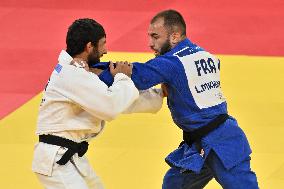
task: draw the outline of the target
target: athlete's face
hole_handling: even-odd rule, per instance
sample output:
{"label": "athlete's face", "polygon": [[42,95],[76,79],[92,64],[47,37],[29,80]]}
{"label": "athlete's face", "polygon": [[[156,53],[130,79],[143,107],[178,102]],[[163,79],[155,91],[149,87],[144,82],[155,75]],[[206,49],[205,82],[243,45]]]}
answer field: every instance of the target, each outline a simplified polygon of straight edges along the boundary
{"label": "athlete's face", "polygon": [[96,46],[93,46],[93,50],[89,53],[88,58],[88,63],[89,65],[93,65],[99,62],[100,62],[100,58],[105,54],[107,54],[106,43],[106,38],[104,37],[102,38],[101,38],[98,42]]}
{"label": "athlete's face", "polygon": [[154,51],[154,53],[156,56],[165,54],[167,52],[171,50],[172,46],[170,42],[170,35],[165,26],[164,25],[164,20],[161,18],[157,20],[154,23],[150,24],[148,31],[149,43],[150,48]]}

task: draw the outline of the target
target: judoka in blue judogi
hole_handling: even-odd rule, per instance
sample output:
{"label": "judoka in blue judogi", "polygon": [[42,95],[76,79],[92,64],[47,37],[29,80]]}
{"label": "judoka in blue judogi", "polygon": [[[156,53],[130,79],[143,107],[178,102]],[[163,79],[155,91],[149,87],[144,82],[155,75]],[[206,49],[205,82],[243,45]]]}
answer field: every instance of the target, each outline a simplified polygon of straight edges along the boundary
{"label": "judoka in blue judogi", "polygon": [[[167,87],[168,92],[167,103],[170,110],[173,121],[184,133],[184,139],[187,141],[182,142],[180,146],[166,157],[166,161],[171,167],[164,177],[163,184],[163,189],[198,189],[203,188],[213,177],[224,189],[254,189],[258,188],[257,179],[255,174],[250,167],[250,159],[251,149],[244,133],[238,125],[237,121],[232,116],[228,116],[227,108],[227,104],[221,90],[220,79],[220,60],[200,47],[193,43],[180,32],[179,41],[175,44],[175,34],[171,33],[168,28],[169,24],[179,27],[184,24],[182,16],[177,12],[173,10],[168,10],[158,14],[152,19],[149,31],[150,47],[157,52],[157,57],[145,63],[133,63],[132,79],[139,90],[147,89],[158,84],[164,83]],[[211,127],[219,119],[217,127],[211,130],[204,136],[192,143],[188,142],[185,136],[188,133],[193,133],[200,128]],[[113,82],[113,78],[109,71],[107,63],[100,63],[93,66],[97,68],[106,69],[99,75],[100,79],[110,86]],[[167,41],[159,48],[159,37],[162,38],[164,29],[169,35]],[[219,120],[221,114],[223,120]],[[178,32],[183,30],[175,30]],[[175,18],[174,23],[172,18]]]}

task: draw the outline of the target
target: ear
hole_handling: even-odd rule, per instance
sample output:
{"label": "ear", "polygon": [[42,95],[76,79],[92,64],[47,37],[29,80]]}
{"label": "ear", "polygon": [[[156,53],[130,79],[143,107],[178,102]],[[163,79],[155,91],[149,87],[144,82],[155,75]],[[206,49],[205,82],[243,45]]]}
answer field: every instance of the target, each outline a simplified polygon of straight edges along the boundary
{"label": "ear", "polygon": [[85,50],[88,54],[92,51],[93,47],[92,43],[90,42],[89,41],[86,45]]}
{"label": "ear", "polygon": [[179,32],[173,32],[170,36],[170,43],[173,45],[175,45],[180,41],[181,35]]}

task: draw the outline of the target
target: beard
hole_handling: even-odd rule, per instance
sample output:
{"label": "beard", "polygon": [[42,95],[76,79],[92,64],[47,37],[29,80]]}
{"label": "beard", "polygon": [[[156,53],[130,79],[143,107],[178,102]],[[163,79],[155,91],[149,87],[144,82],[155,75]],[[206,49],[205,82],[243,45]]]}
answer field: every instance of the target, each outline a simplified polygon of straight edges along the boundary
{"label": "beard", "polygon": [[168,38],[162,46],[159,52],[159,55],[163,55],[171,50],[171,46],[170,41]]}
{"label": "beard", "polygon": [[94,65],[100,62],[100,56],[97,48],[94,47],[92,52],[88,55],[88,63],[89,67],[93,67],[91,66]]}

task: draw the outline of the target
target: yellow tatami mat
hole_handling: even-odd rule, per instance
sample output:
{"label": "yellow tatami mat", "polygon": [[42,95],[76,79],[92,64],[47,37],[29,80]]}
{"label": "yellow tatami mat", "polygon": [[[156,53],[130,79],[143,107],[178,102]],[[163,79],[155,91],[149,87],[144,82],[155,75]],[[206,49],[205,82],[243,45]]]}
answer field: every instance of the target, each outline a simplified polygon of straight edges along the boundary
{"label": "yellow tatami mat", "polygon": [[[219,55],[221,62],[222,87],[228,103],[229,113],[237,119],[241,128],[246,132],[253,150],[252,159],[252,167],[257,174],[260,188],[275,189],[284,188],[284,86],[284,57],[225,56]],[[143,114],[121,115],[115,121],[108,123],[103,133],[93,140],[89,148],[88,156],[95,170],[103,181],[106,189],[161,189],[162,178],[168,167],[163,158],[178,146],[181,139],[181,131],[173,124],[165,100],[162,110],[156,114]],[[0,146],[1,150],[0,163],[0,188],[11,189],[38,189],[42,188],[31,170],[31,164],[33,153],[33,146],[37,139],[35,133],[38,106],[41,99],[41,94],[39,94],[14,112],[0,121]],[[145,61],[153,56],[147,53],[128,53],[112,52],[105,56],[104,60],[116,60]],[[205,189],[217,189],[222,188],[213,180]]]}

